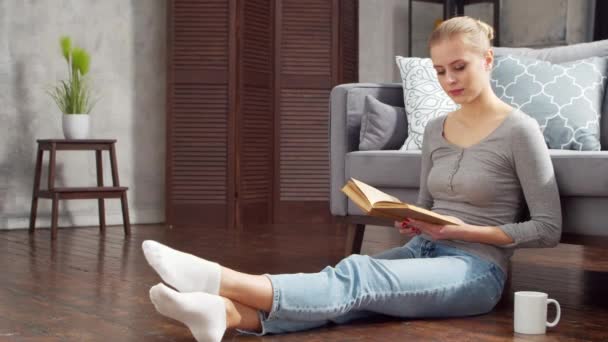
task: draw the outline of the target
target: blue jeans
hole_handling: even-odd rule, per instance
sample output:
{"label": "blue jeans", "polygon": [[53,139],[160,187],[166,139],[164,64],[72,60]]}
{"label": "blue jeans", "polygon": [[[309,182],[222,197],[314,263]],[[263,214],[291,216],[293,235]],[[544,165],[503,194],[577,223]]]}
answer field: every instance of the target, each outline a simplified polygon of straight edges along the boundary
{"label": "blue jeans", "polygon": [[295,274],[267,275],[273,286],[273,303],[270,313],[260,312],[262,332],[238,331],[245,333],[259,335],[300,331],[323,326],[330,323],[341,324],[379,314],[405,318],[453,317],[483,314],[491,311],[501,297],[506,277],[499,266],[456,248],[438,243],[416,236],[403,246],[391,249],[372,257],[363,255],[352,255],[342,260],[334,267],[327,267],[318,273],[308,274],[301,273]]}

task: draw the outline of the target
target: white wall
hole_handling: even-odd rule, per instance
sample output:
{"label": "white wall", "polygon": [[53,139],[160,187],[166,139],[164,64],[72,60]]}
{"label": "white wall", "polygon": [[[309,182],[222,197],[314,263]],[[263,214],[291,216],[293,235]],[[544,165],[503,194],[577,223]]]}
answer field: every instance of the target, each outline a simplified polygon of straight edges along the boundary
{"label": "white wall", "polygon": [[[61,35],[68,34],[92,54],[91,78],[101,98],[92,113],[92,138],[117,138],[118,165],[121,184],[131,187],[128,193],[132,223],[164,221],[165,92],[166,18],[166,2],[159,0],[62,0],[25,1],[21,0],[0,0],[0,229],[28,227],[32,189],[36,144],[35,139],[62,137],[60,112],[44,90],[66,75],[66,66],[59,49],[58,40]],[[56,185],[86,186],[96,185],[94,152],[58,152]],[[78,200],[60,202],[60,226],[98,225],[97,200]],[[122,224],[119,200],[106,200],[107,224]],[[50,200],[39,200],[38,226],[48,226],[50,221]],[[104,160],[106,185],[111,178],[107,155]],[[43,165],[48,166],[48,156]],[[46,186],[46,171],[43,180]]]}
{"label": "white wall", "polygon": [[[501,46],[545,46],[569,44],[591,40],[593,27],[595,0],[503,0],[501,14]],[[399,73],[394,61],[394,55],[408,56],[408,1],[390,0],[359,0],[359,48],[359,78],[361,82],[400,82]],[[435,20],[443,18],[443,5],[420,2],[413,2],[413,56],[423,57],[428,56],[426,45],[428,37],[434,26]],[[464,13],[492,24],[493,18],[492,5],[488,3],[467,6]]]}

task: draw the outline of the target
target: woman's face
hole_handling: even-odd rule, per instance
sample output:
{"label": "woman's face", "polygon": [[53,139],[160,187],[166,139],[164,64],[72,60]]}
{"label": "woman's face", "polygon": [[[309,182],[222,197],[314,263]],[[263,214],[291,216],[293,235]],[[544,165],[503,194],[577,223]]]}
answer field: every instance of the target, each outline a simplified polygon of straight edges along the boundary
{"label": "woman's face", "polygon": [[453,101],[459,104],[472,103],[484,91],[490,88],[489,80],[493,58],[493,54],[491,50],[487,51],[484,56],[476,50],[464,43],[458,35],[450,39],[444,39],[432,45],[430,52],[431,58],[439,81],[444,91],[451,97]]}

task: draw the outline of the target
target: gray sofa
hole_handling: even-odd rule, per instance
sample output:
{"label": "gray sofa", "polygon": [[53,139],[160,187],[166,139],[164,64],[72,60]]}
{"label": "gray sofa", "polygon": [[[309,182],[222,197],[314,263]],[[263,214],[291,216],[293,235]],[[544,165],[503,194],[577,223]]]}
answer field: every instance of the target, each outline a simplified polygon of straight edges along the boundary
{"label": "gray sofa", "polygon": [[[370,94],[382,102],[395,106],[404,107],[402,84],[370,84],[360,83],[339,85],[331,91],[331,121],[330,125],[331,157],[331,197],[330,201],[331,213],[350,225],[349,243],[350,253],[359,253],[366,224],[389,225],[387,221],[377,220],[363,215],[359,208],[342,194],[340,189],[351,176],[370,184],[405,201],[415,202],[418,194],[420,171],[420,151],[383,150],[379,151],[358,151],[360,128],[365,96]],[[575,241],[581,236],[589,237],[608,236],[608,96],[605,95],[602,108],[602,118],[600,123],[602,151],[582,151],[550,150],[562,201],[563,221],[563,239]],[[608,40],[567,46],[533,50],[525,48],[495,48],[495,55],[513,54],[524,55],[557,63],[576,60],[596,56],[608,56]]]}

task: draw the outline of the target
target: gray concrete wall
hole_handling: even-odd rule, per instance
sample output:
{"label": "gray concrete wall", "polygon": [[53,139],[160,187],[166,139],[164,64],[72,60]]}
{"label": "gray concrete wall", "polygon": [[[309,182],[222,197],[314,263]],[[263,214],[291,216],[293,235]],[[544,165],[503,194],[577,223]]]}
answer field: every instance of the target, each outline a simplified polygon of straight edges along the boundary
{"label": "gray concrete wall", "polygon": [[[501,46],[545,46],[569,44],[591,40],[593,29],[593,12],[596,0],[503,0],[501,14]],[[395,55],[408,56],[408,1],[392,0],[360,0],[359,13],[360,18],[359,37],[359,73],[361,82],[400,82],[399,73],[394,61]],[[427,47],[427,39],[434,26],[435,20],[443,18],[442,5],[420,2],[413,2],[413,56],[424,57],[428,56]],[[493,15],[492,4],[473,4],[466,7],[464,14],[492,23]]]}
{"label": "gray concrete wall", "polygon": [[[75,42],[88,50],[92,54],[91,78],[100,99],[92,113],[92,138],[117,138],[118,163],[121,184],[131,187],[128,193],[132,223],[159,222],[164,220],[165,95],[166,43],[166,2],[161,0],[38,0],[0,0],[0,229],[28,227],[36,145],[34,140],[44,138],[62,138],[61,117],[60,111],[45,92],[48,87],[66,76],[66,66],[58,46],[60,35],[69,34]],[[96,185],[94,152],[58,152],[56,186],[79,186]],[[60,226],[98,225],[97,203],[94,199],[60,202]],[[107,200],[107,224],[122,224],[119,200]],[[50,221],[50,200],[40,200],[38,226],[48,226]],[[105,181],[110,180],[109,159],[105,156]],[[48,158],[44,158],[44,166],[48,166]]]}

